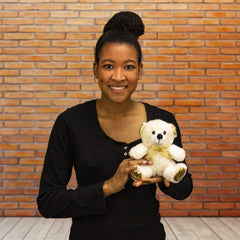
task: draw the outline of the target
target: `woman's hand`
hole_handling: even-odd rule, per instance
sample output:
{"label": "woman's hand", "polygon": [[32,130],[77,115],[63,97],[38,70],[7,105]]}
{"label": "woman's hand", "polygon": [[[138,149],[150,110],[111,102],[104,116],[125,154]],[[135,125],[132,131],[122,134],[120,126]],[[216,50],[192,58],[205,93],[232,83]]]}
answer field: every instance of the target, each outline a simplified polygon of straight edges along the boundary
{"label": "woman's hand", "polygon": [[129,176],[132,171],[136,169],[137,169],[137,165],[150,165],[153,163],[150,161],[148,161],[144,159],[136,160],[130,158],[122,161],[122,162],[119,166],[113,177],[106,181],[105,182],[103,186],[103,192],[105,197],[116,193],[121,191],[125,186],[125,185],[129,179]]}
{"label": "woman's hand", "polygon": [[133,186],[138,187],[144,185],[152,184],[164,181],[165,186],[168,187],[170,186],[170,182],[165,179],[162,177],[161,177],[155,176],[157,177],[148,178],[144,178],[140,181],[135,181],[133,184]]}

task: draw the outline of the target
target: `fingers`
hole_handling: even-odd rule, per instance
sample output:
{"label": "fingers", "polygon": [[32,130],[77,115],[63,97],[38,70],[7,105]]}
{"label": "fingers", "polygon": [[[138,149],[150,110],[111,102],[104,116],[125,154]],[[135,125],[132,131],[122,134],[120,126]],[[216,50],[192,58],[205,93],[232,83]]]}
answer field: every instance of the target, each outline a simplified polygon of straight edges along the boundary
{"label": "fingers", "polygon": [[152,165],[152,162],[144,159],[135,160],[131,159],[129,159],[128,162],[129,165]]}
{"label": "fingers", "polygon": [[147,178],[143,178],[142,181],[148,183],[148,182],[151,183],[155,183],[162,182],[164,180],[163,177],[159,176],[155,176],[157,177]]}
{"label": "fingers", "polygon": [[153,184],[163,181],[163,177],[162,177],[156,176],[158,177],[148,178],[144,178],[140,181],[133,182],[133,186],[138,187],[143,186],[141,185],[146,185]]}
{"label": "fingers", "polygon": [[131,159],[126,159],[121,163],[125,166],[122,166],[125,168],[125,172],[128,173],[129,173],[134,170],[137,169],[137,165],[150,165],[153,163],[150,161],[148,161],[144,159],[135,160]]}
{"label": "fingers", "polygon": [[164,181],[164,183],[166,187],[170,187],[170,182],[162,177],[160,177],[156,176],[158,177],[148,178],[144,178],[140,181],[133,182],[133,186],[135,187],[139,187],[143,185],[155,184],[156,183]]}
{"label": "fingers", "polygon": [[170,187],[170,182],[165,179],[164,178],[164,183],[166,187]]}

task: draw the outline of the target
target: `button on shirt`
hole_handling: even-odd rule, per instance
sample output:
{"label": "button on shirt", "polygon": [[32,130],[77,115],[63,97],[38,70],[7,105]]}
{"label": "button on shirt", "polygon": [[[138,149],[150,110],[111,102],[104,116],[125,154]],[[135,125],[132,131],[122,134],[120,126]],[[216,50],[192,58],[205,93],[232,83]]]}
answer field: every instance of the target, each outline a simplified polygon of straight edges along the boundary
{"label": "button on shirt", "polygon": [[124,149],[124,157],[127,158],[128,154],[127,150],[127,146],[125,146]]}

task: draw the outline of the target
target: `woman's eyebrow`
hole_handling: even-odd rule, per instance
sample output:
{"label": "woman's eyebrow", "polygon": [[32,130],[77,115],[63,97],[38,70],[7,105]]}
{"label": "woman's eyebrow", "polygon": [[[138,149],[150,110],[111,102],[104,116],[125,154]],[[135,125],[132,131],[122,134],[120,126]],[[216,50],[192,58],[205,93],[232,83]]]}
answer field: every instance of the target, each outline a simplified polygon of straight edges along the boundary
{"label": "woman's eyebrow", "polygon": [[[115,61],[111,59],[106,59],[102,60],[102,63],[109,62],[113,62],[114,64]],[[128,62],[136,63],[136,61],[131,59],[124,61],[124,63],[130,63]]]}

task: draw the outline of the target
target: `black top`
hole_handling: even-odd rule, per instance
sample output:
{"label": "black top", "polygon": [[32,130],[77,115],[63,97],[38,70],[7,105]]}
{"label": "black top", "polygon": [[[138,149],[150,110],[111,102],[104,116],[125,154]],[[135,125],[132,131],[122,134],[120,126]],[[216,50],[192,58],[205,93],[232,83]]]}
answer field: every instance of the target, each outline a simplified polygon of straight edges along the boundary
{"label": "black top", "polygon": [[[129,144],[122,142],[117,142],[106,135],[101,128],[98,121],[96,109],[96,100],[93,100],[73,107],[60,114],[55,123],[52,130],[46,155],[40,185],[39,195],[37,200],[40,213],[45,217],[60,218],[73,217],[73,222],[69,239],[74,240],[95,240],[99,239],[112,240],[131,240],[135,239],[140,240],[158,240],[165,239],[165,234],[164,229],[160,221],[159,204],[155,197],[156,191],[156,184],[144,186],[137,188],[132,186],[132,180],[130,179],[123,190],[118,193],[105,198],[104,197],[102,188],[104,181],[112,177],[123,159],[129,158],[128,152],[131,147],[141,142],[140,139]],[[188,197],[192,190],[192,181],[191,176],[188,172],[183,180],[177,184],[171,184],[168,189],[163,183],[159,184],[160,189],[166,194],[180,200]],[[179,129],[176,120],[172,114],[164,110],[148,104],[144,103],[148,120],[156,119],[158,118],[174,124],[179,135],[175,140],[174,144],[181,146],[181,139]],[[73,165],[75,170],[78,186],[76,189],[67,189],[66,186],[70,179]]]}

